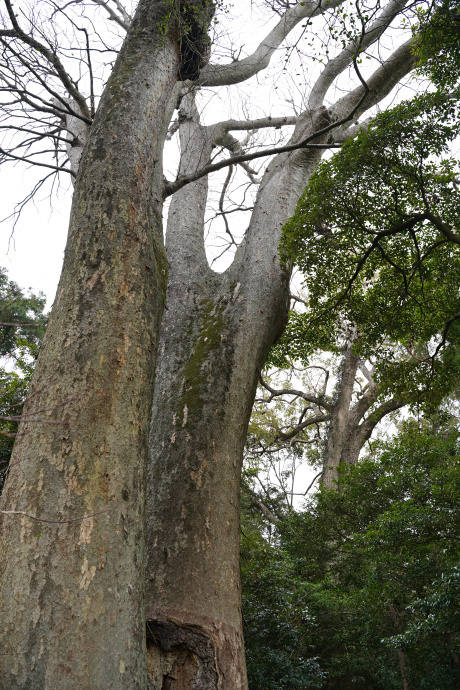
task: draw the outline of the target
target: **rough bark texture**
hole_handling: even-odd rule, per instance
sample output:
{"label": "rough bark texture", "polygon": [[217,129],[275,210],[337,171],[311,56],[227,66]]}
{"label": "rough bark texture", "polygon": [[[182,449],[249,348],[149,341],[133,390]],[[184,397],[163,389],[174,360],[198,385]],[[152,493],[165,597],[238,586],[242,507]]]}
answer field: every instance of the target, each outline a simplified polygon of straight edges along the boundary
{"label": "rough bark texture", "polygon": [[[56,689],[146,688],[144,593],[144,518],[147,441],[153,384],[153,366],[166,279],[166,267],[161,232],[161,149],[170,115],[179,62],[177,45],[164,34],[159,41],[162,2],[142,1],[103,96],[81,163],[74,195],[69,234],[63,270],[46,337],[36,369],[26,413],[41,409],[42,423],[22,423],[1,503],[2,511],[21,511],[50,522],[39,522],[22,515],[0,514],[0,689]],[[105,511],[83,520],[79,517]]]}
{"label": "rough bark texture", "polygon": [[342,461],[342,449],[349,432],[349,427],[348,423],[354,385],[360,357],[353,351],[351,342],[347,347],[343,359],[335,396],[335,403],[328,432],[323,462],[324,468],[322,479],[323,487],[332,488],[336,486],[339,474],[339,465]]}
{"label": "rough bark texture", "polygon": [[375,405],[381,392],[381,387],[372,380],[369,385],[366,391],[362,396],[353,406],[349,414],[346,433],[342,449],[341,460],[348,465],[353,465],[357,464],[360,452],[365,444],[370,438],[377,424],[387,415],[394,411],[400,409],[411,402],[411,396],[399,396],[388,400],[375,407]]}
{"label": "rough bark texture", "polygon": [[[410,395],[391,398],[378,405],[379,396],[384,392],[384,386],[375,381],[373,372],[369,372],[353,351],[353,343],[350,343],[345,351],[335,394],[335,403],[333,409],[324,451],[322,485],[328,488],[337,488],[337,482],[339,478],[339,467],[341,463],[345,465],[356,465],[364,445],[370,438],[377,424],[388,414],[399,409],[410,402]],[[353,397],[358,369],[366,372],[367,384],[353,403]]]}
{"label": "rough bark texture", "polygon": [[[318,153],[298,152],[278,157],[270,165],[261,184],[251,224],[231,267],[223,274],[215,274],[207,264],[203,242],[203,220],[207,189],[205,177],[174,196],[169,215],[166,245],[170,271],[156,377],[151,434],[151,458],[148,477],[147,518],[147,627],[157,632],[151,635],[148,651],[152,688],[170,688],[247,688],[243,645],[239,561],[239,495],[243,447],[259,373],[270,347],[286,325],[288,298],[288,271],[279,264],[278,247],[282,225],[292,212],[308,177],[319,157]],[[212,147],[212,130],[199,126],[193,108],[189,108],[181,123],[182,172],[192,170],[206,162]],[[202,648],[204,657],[194,650],[198,632],[211,642]],[[180,675],[189,673],[196,668],[191,684]],[[186,650],[194,663],[181,663]]]}

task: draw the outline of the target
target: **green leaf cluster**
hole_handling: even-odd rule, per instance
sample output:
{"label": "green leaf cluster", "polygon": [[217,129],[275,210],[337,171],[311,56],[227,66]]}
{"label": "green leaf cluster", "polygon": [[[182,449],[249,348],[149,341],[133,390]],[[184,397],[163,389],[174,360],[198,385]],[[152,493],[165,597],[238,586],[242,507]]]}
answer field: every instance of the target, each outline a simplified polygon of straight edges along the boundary
{"label": "green leaf cluster", "polygon": [[271,544],[261,535],[257,520],[246,513],[243,518],[243,530],[241,546],[241,570],[243,585],[243,596],[242,603],[249,690],[303,690],[323,687],[325,676],[309,643],[311,621],[308,612],[303,611],[302,597],[294,562],[287,551],[283,551],[276,542]]}
{"label": "green leaf cluster", "polygon": [[339,351],[352,332],[357,336],[355,347],[363,358],[375,357],[378,378],[397,384],[403,380],[415,394],[438,382],[441,396],[449,389],[447,379],[458,375],[457,357],[460,311],[460,237],[456,234],[460,224],[460,192],[457,186],[455,161],[446,155],[450,144],[459,132],[460,123],[456,104],[447,94],[435,93],[414,99],[376,117],[369,129],[347,144],[331,160],[323,162],[312,177],[293,216],[285,226],[280,248],[283,259],[292,261],[302,270],[307,296],[306,312],[294,314],[286,332],[272,355],[272,361],[279,363],[295,356],[306,361],[316,349]]}
{"label": "green leaf cluster", "polygon": [[[271,619],[284,610],[290,613],[283,619],[299,636],[295,652],[297,658],[316,659],[324,675],[320,687],[341,690],[350,688],[385,690],[403,687],[402,667],[409,687],[447,689],[460,680],[460,668],[452,661],[460,651],[459,583],[460,533],[460,463],[459,432],[450,419],[439,417],[421,424],[411,421],[406,423],[397,437],[388,443],[375,443],[371,454],[355,467],[342,469],[339,491],[324,490],[309,500],[302,512],[289,514],[277,527],[277,533],[269,539],[260,534],[260,544],[251,551],[251,561],[246,561],[243,591],[259,601],[261,618],[253,635],[250,624],[246,635],[249,646],[258,647],[258,656],[263,656],[263,646],[272,644]],[[262,585],[257,591],[254,582]],[[271,581],[276,592],[270,591]]]}
{"label": "green leaf cluster", "polygon": [[[11,371],[5,366],[0,367],[0,417],[16,417],[20,415],[28,392],[36,358],[38,354],[38,345],[25,339],[17,339],[16,344],[15,369]],[[10,460],[16,433],[19,425],[17,421],[0,419],[0,494],[3,484],[4,476]]]}
{"label": "green leaf cluster", "polygon": [[427,8],[420,8],[418,12],[419,23],[414,29],[414,51],[420,61],[419,72],[423,75],[429,76],[433,83],[443,88],[454,88],[458,86],[460,75],[460,4],[458,0],[439,0]]}
{"label": "green leaf cluster", "polygon": [[[46,317],[44,313],[45,299],[43,294],[36,295],[30,292],[26,294],[15,282],[9,280],[5,269],[0,267],[0,357],[22,357],[21,343],[25,340],[34,346],[42,342],[46,326]],[[1,325],[3,323],[16,325]],[[29,326],[25,324],[34,324]]]}
{"label": "green leaf cluster", "polygon": [[[7,325],[0,325],[0,416],[12,418],[20,415],[26,398],[39,348],[46,328],[47,318],[44,313],[45,299],[41,294],[26,293],[15,283],[9,280],[5,269],[0,269],[0,322]],[[8,466],[16,434],[18,430],[18,422],[12,419],[0,419],[0,493],[2,488],[6,470]]]}

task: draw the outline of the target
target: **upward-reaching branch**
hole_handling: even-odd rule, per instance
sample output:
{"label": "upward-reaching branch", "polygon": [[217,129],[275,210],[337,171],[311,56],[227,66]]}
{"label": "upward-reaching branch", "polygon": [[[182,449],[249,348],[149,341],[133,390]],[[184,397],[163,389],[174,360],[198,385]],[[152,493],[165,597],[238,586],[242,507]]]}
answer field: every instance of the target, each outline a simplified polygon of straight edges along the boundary
{"label": "upward-reaching branch", "polygon": [[78,103],[81,112],[76,114],[69,107],[69,112],[76,116],[84,119],[91,124],[91,115],[85,99],[78,89],[75,83],[69,75],[56,52],[52,50],[44,44],[38,41],[32,36],[26,33],[20,26],[12,6],[10,0],[4,0],[5,4],[13,29],[7,30],[0,30],[0,36],[11,37],[16,38],[23,43],[29,46],[40,55],[46,59],[52,67],[70,96]]}
{"label": "upward-reaching branch", "polygon": [[[385,61],[381,65],[367,80],[367,93],[363,99],[364,89],[363,84],[357,87],[336,102],[334,109],[338,114],[345,112],[357,104],[354,114],[354,121],[358,120],[365,112],[376,105],[386,97],[401,81],[406,76],[414,69],[417,61],[413,51],[413,40],[408,40],[393,52],[391,56]],[[343,132],[343,126],[339,132]]]}
{"label": "upward-reaching branch", "polygon": [[[338,100],[328,111],[324,110],[324,117],[319,113],[318,120],[328,123],[312,133],[310,123],[314,114],[309,112],[304,113],[302,118],[297,118],[297,127],[290,144],[266,149],[261,151],[233,156],[225,160],[207,165],[193,173],[179,176],[174,182],[166,182],[164,192],[165,199],[189,183],[229,166],[277,154],[287,153],[301,149],[321,149],[340,148],[340,144],[330,143],[316,143],[316,141],[336,129],[343,133],[344,126],[357,120],[360,115],[375,105],[385,97],[403,77],[411,71],[415,65],[415,58],[412,54],[411,49],[412,42],[408,41],[394,52],[371,76],[368,81],[363,83],[346,96]],[[307,124],[308,135],[303,137],[299,135],[298,129],[302,129]]]}
{"label": "upward-reaching branch", "polygon": [[220,86],[240,83],[259,73],[268,66],[273,55],[290,33],[301,21],[319,16],[343,4],[344,0],[333,0],[326,2],[320,1],[298,2],[287,10],[275,27],[263,40],[251,55],[239,61],[224,65],[210,64],[203,69],[196,83],[202,86]]}
{"label": "upward-reaching branch", "polygon": [[379,39],[394,19],[401,11],[409,0],[394,0],[385,7],[381,13],[367,29],[364,25],[362,32],[354,39],[334,58],[327,63],[319,78],[313,88],[309,98],[309,108],[313,110],[321,106],[323,103],[325,95],[335,79],[348,67],[353,63],[353,59],[363,52]]}
{"label": "upward-reaching branch", "polygon": [[118,24],[122,28],[127,32],[131,23],[131,19],[129,15],[126,11],[124,7],[117,0],[113,0],[116,7],[119,12],[119,15],[113,10],[108,1],[102,0],[91,0],[96,4],[102,6],[106,11],[110,19]]}

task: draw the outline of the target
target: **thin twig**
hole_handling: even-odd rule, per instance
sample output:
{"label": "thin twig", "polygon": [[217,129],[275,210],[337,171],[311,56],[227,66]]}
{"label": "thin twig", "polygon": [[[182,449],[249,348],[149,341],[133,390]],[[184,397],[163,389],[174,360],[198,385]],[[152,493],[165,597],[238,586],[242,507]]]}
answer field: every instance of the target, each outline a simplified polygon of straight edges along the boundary
{"label": "thin twig", "polygon": [[108,508],[91,514],[85,515],[81,517],[64,520],[55,520],[44,518],[39,518],[35,516],[29,514],[22,511],[10,511],[0,510],[0,513],[6,515],[19,515],[27,517],[35,521],[43,522],[53,524],[65,524],[79,521],[105,513],[118,507],[119,506],[112,506]]}

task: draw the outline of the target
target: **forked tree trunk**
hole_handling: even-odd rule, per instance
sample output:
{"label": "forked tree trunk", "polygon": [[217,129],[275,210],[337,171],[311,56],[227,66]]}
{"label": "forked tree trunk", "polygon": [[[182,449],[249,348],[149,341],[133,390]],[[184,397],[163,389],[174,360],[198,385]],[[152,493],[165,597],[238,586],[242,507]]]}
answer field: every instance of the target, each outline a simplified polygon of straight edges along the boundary
{"label": "forked tree trunk", "polygon": [[[290,216],[319,154],[298,153],[278,157],[269,167],[262,181],[248,233],[230,268],[222,274],[214,273],[207,264],[203,241],[203,219],[208,184],[203,179],[173,196],[169,217],[166,244],[170,270],[155,386],[151,435],[151,459],[148,476],[147,519],[147,592],[146,596],[148,664],[152,688],[239,690],[247,687],[242,629],[239,559],[239,511],[240,477],[244,442],[260,369],[273,342],[286,326],[289,272],[279,264],[278,247],[282,225]],[[207,131],[189,118],[181,124],[181,146],[188,154],[183,158],[182,172],[195,169],[206,162],[212,143]]]}
{"label": "forked tree trunk", "polygon": [[359,362],[359,356],[353,351],[352,342],[347,345],[342,362],[335,393],[335,403],[332,412],[326,442],[323,460],[324,468],[321,483],[326,488],[336,488],[339,476],[339,465],[343,461],[342,452],[345,442],[349,434],[349,416],[352,400],[353,390]]}
{"label": "forked tree trunk", "polygon": [[[371,436],[376,426],[386,415],[399,409],[410,402],[410,395],[389,398],[384,385],[375,380],[372,373],[367,371],[368,383],[353,402],[353,396],[360,360],[358,355],[353,350],[353,343],[349,343],[345,352],[338,376],[335,398],[335,402],[332,412],[323,458],[324,471],[321,482],[324,488],[337,488],[340,474],[340,464],[347,466],[352,466],[357,464],[362,449]],[[379,396],[383,396],[383,402],[378,403]]]}
{"label": "forked tree trunk", "polygon": [[[161,1],[142,0],[102,98],[81,164],[75,189],[64,266],[45,341],[38,360],[25,417],[35,411],[37,418],[21,425],[1,503],[0,540],[0,683],[2,690],[25,689],[73,690],[145,688],[144,542],[145,473],[157,335],[165,291],[166,268],[161,229],[161,151],[174,100],[179,63],[178,45],[160,30],[168,7]],[[41,522],[7,511],[19,511],[41,518]]]}

